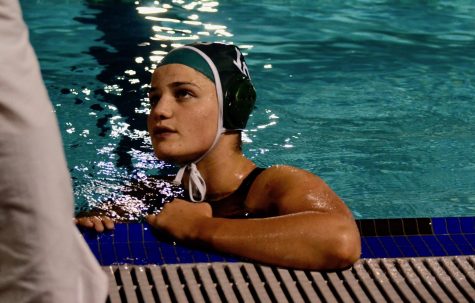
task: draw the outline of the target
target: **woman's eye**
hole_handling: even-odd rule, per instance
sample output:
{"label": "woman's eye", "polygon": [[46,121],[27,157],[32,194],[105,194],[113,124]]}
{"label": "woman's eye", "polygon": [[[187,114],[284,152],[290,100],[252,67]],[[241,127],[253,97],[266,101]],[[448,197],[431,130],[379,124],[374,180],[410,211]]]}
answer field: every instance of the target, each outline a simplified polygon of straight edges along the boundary
{"label": "woman's eye", "polygon": [[192,97],[192,93],[188,90],[184,89],[180,89],[175,92],[176,99],[185,99],[191,97]]}
{"label": "woman's eye", "polygon": [[159,96],[153,95],[151,96],[149,96],[149,103],[150,107],[153,107],[159,102],[160,98]]}

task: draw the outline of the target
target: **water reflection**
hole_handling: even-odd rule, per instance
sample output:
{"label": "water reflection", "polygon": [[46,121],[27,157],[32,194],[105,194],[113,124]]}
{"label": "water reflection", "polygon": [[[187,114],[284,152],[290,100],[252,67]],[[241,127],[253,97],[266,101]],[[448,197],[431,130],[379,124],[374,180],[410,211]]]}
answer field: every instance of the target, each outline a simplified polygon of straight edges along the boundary
{"label": "water reflection", "polygon": [[[217,23],[212,17],[219,11],[219,3],[215,1],[198,1],[190,2],[178,1],[141,3],[120,2],[113,5],[89,0],[87,6],[94,11],[92,16],[74,18],[80,23],[93,25],[104,35],[100,38],[108,47],[91,46],[88,51],[103,68],[97,78],[103,85],[103,89],[87,90],[82,91],[87,97],[99,101],[92,112],[97,118],[97,127],[101,130],[99,136],[108,138],[109,143],[104,146],[95,146],[98,155],[102,157],[90,165],[78,165],[73,168],[73,176],[75,180],[75,194],[86,201],[77,207],[77,211],[83,211],[91,207],[104,212],[120,220],[138,220],[141,214],[159,211],[162,204],[181,191],[162,179],[174,173],[175,167],[155,159],[146,128],[146,116],[149,112],[147,92],[151,75],[157,64],[173,48],[195,41],[213,41],[228,42],[232,34],[226,25]],[[67,132],[76,132],[75,128],[69,124]]]}
{"label": "water reflection", "polygon": [[[244,142],[252,142],[251,148],[245,148],[252,159],[263,166],[281,162],[303,167],[323,177],[347,202],[359,218],[473,214],[475,179],[474,134],[475,44],[475,5],[466,1],[405,2],[381,1],[369,7],[365,1],[338,2],[301,0],[227,1],[162,1],[158,2],[90,1],[80,18],[72,19],[71,7],[84,5],[82,0],[61,6],[52,0],[40,1],[23,1],[23,6],[37,6],[25,15],[37,25],[31,29],[32,36],[42,42],[34,46],[41,54],[42,66],[50,93],[62,127],[77,198],[97,202],[108,198],[114,192],[120,193],[136,173],[146,172],[148,176],[172,174],[175,168],[154,159],[145,128],[145,117],[148,111],[146,93],[151,72],[164,55],[174,47],[194,40],[179,40],[184,37],[208,41],[245,41],[244,49],[253,48],[249,64],[258,92],[258,103],[244,137]],[[415,204],[418,208],[404,213]],[[56,3],[46,7],[48,1]]]}

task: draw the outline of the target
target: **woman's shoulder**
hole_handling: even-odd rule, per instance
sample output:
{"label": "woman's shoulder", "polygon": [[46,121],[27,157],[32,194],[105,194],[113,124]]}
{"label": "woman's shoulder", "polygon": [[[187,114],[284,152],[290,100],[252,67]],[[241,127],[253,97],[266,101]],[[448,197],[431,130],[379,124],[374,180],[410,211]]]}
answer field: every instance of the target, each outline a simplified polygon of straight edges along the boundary
{"label": "woman's shoulder", "polygon": [[312,182],[323,182],[320,178],[314,174],[306,170],[292,166],[286,165],[274,165],[267,168],[261,173],[256,181],[260,181],[267,184],[269,186],[280,186],[282,183],[287,184],[294,184]]}
{"label": "woman's shoulder", "polygon": [[252,209],[277,215],[287,214],[306,211],[328,212],[339,213],[351,216],[347,208],[344,203],[332,189],[318,176],[310,172],[300,168],[284,165],[276,165],[268,168],[259,175],[256,179],[249,193],[247,206]]}
{"label": "woman's shoulder", "polygon": [[278,213],[281,213],[282,206],[290,203],[295,206],[307,200],[305,197],[313,193],[323,193],[330,190],[320,178],[312,173],[303,169],[286,165],[275,165],[267,168],[256,178],[250,189],[246,205],[252,209],[267,210],[274,210]]}

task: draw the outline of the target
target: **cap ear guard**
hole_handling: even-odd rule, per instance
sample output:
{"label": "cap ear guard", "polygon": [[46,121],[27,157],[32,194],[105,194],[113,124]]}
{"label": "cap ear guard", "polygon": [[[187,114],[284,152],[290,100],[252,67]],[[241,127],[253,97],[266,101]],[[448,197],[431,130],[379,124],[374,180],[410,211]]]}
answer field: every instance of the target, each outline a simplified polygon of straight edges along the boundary
{"label": "cap ear guard", "polygon": [[237,74],[230,78],[225,85],[226,89],[224,93],[223,112],[223,125],[226,130],[240,130],[245,128],[250,114],[254,108],[256,97],[256,92],[249,78],[241,74]]}

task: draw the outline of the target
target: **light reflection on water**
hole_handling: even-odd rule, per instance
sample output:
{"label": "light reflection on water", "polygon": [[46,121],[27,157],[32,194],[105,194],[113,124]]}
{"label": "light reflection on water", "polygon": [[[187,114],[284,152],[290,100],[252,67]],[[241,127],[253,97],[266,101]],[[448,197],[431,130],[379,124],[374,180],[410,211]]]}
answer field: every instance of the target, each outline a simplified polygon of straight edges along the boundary
{"label": "light reflection on water", "polygon": [[60,5],[56,2],[28,3],[25,15],[31,27],[31,35],[41,61],[46,83],[59,118],[80,209],[111,198],[120,199],[133,196],[125,193],[138,175],[170,175],[175,170],[172,166],[154,159],[145,127],[145,117],[148,112],[146,93],[151,72],[166,53],[175,47],[198,40],[233,42],[249,54],[248,63],[258,94],[258,102],[244,137],[246,154],[262,166],[285,163],[305,168],[323,177],[347,202],[357,217],[370,218],[461,215],[473,215],[475,202],[475,128],[475,60],[472,55],[475,49],[475,5],[461,1],[418,2],[410,4],[390,1],[345,1],[341,2],[292,0],[230,1],[175,1],[94,3],[94,1]]}
{"label": "light reflection on water", "polygon": [[[226,38],[232,37],[226,26],[207,20],[206,15],[217,13],[218,2],[198,2],[186,3],[178,1],[169,4],[156,2],[146,6],[137,2],[135,9],[144,24],[151,29],[150,36],[141,35],[141,39],[135,47],[142,48],[139,56],[119,59],[131,61],[124,64],[124,69],[112,75],[112,81],[106,83],[102,88],[105,94],[103,102],[111,102],[107,99],[114,95],[118,99],[106,108],[102,104],[94,107],[98,109],[101,105],[102,116],[106,118],[104,124],[109,141],[106,146],[96,148],[97,155],[109,158],[102,162],[96,158],[86,166],[73,166],[73,176],[80,175],[75,186],[75,195],[80,203],[76,210],[83,211],[92,207],[106,212],[113,217],[123,220],[140,220],[144,213],[154,213],[160,210],[162,204],[172,196],[182,194],[181,189],[174,187],[168,182],[153,176],[154,172],[174,170],[171,166],[155,159],[146,129],[138,129],[129,122],[130,118],[144,120],[149,111],[148,102],[145,92],[149,87],[148,83],[150,75],[169,50],[187,43],[202,40],[229,42]],[[124,167],[117,164],[117,150],[124,147],[120,146],[124,138],[130,139],[140,147],[128,146],[125,152],[130,159],[131,165]],[[136,99],[129,119],[123,117],[119,102],[130,102],[124,98],[124,92],[131,93]],[[115,51],[111,51],[112,55],[120,55],[120,49],[119,54]],[[70,93],[75,94],[74,89],[70,89]],[[96,116],[96,111],[89,114]],[[71,124],[68,129],[73,129]]]}

